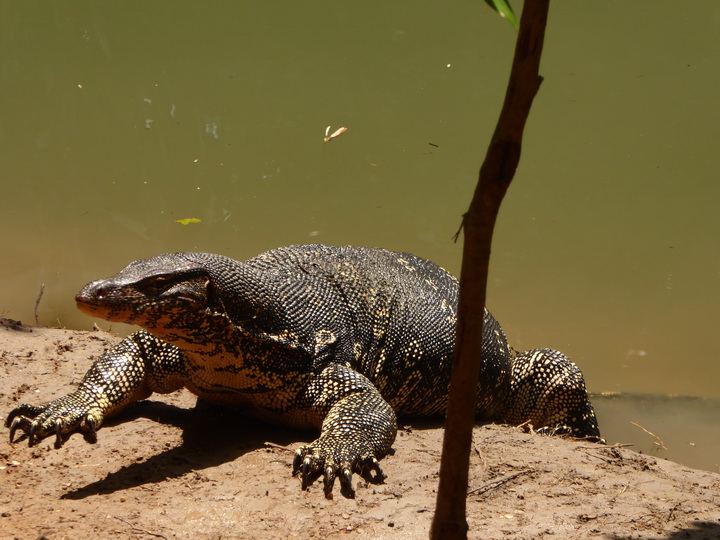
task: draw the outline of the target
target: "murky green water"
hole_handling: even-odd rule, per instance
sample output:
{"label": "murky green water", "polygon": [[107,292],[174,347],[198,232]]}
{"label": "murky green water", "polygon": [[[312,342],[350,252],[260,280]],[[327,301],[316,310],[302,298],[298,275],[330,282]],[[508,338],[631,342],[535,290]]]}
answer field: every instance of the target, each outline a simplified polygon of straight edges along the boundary
{"label": "murky green water", "polygon": [[[87,328],[94,322],[76,311],[72,297],[87,281],[112,274],[129,261],[163,251],[202,249],[243,259],[275,246],[308,242],[381,246],[427,257],[457,273],[461,248],[450,241],[468,204],[503,95],[515,34],[479,0],[348,3],[336,2],[38,2],[3,2],[0,23],[0,145],[2,152],[0,315],[31,322],[39,285],[46,284],[38,315],[42,324]],[[590,390],[720,398],[720,364],[714,342],[720,287],[718,148],[720,69],[720,4],[711,0],[696,1],[691,12],[668,0],[590,3],[565,0],[553,3],[542,69],[545,78],[528,126],[520,171],[502,209],[494,250],[489,304],[517,349],[551,345],[569,354],[583,367]],[[681,421],[666,425],[667,409],[653,404],[639,413],[630,400],[599,404],[602,425],[609,440],[644,444],[648,436],[628,422],[636,421],[665,440],[669,457],[718,471],[717,422],[709,428],[692,407],[679,405]],[[689,461],[668,440],[693,442],[703,458]],[[322,141],[327,125],[350,130],[326,145]],[[183,226],[175,220],[192,217],[202,222]]]}

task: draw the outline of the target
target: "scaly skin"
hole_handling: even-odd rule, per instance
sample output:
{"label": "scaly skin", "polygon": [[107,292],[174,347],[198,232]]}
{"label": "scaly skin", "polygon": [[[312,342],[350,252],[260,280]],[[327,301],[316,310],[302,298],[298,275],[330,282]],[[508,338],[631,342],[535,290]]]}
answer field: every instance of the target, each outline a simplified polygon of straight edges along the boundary
{"label": "scaly skin", "polygon": [[[104,419],[154,392],[167,393],[185,387],[203,399],[243,410],[246,414],[279,424],[320,429],[319,439],[297,450],[292,467],[305,489],[315,477],[323,475],[326,496],[331,497],[334,481],[339,477],[343,494],[353,496],[351,473],[357,472],[377,483],[385,478],[378,461],[389,451],[396,434],[396,416],[439,416],[445,411],[456,323],[457,281],[435,264],[412,255],[376,249],[311,245],[275,249],[242,263],[217,255],[197,253],[166,254],[134,262],[113,277],[88,284],[76,297],[78,307],[89,315],[143,327],[96,360],[75,392],[40,407],[22,404],[8,415],[11,441],[18,430],[25,433],[31,445],[54,433],[57,447],[71,431],[84,430],[91,440]],[[479,418],[516,424],[528,422],[537,430],[600,439],[597,424],[579,369],[561,353],[546,349],[514,355],[497,321],[486,311],[483,338],[483,359],[476,412]]]}

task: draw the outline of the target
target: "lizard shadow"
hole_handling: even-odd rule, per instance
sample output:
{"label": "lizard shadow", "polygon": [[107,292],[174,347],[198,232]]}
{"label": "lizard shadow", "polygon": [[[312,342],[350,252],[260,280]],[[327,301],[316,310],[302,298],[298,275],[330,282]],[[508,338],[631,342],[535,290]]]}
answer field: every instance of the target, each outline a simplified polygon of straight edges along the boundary
{"label": "lizard shadow", "polygon": [[[120,468],[101,479],[64,493],[60,499],[80,500],[93,495],[113,493],[148,484],[160,483],[168,479],[181,477],[191,472],[213,467],[232,461],[245,454],[266,446],[267,440],[279,447],[287,447],[301,441],[311,442],[318,434],[310,430],[300,430],[277,426],[248,418],[237,411],[198,400],[194,408],[188,409],[158,401],[148,400],[134,404],[120,415],[107,421],[106,426],[117,426],[143,418],[182,429],[182,443],[145,459]],[[400,429],[424,430],[442,427],[444,421],[439,418],[404,418]],[[288,448],[286,460],[289,466],[292,462],[294,448]]]}
{"label": "lizard shadow", "polygon": [[[199,400],[194,409],[186,409],[157,401],[147,401],[136,403],[116,418],[108,420],[106,426],[117,425],[143,418],[182,429],[182,443],[146,459],[120,468],[101,479],[64,493],[60,499],[80,500],[93,495],[107,494],[186,475],[191,472],[208,468],[232,461],[246,453],[266,446],[266,441],[283,448],[298,441],[311,441],[318,435],[308,430],[298,430],[276,426],[251,419],[236,411]],[[288,466],[292,461],[292,453],[288,448],[287,459]]]}

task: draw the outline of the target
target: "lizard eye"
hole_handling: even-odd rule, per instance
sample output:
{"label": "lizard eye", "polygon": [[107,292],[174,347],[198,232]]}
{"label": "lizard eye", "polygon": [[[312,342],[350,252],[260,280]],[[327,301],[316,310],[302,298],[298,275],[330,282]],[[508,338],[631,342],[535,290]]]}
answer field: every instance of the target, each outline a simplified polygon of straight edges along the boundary
{"label": "lizard eye", "polygon": [[104,299],[108,294],[108,290],[109,290],[107,286],[101,286],[96,289],[95,293],[95,297],[98,299]]}
{"label": "lizard eye", "polygon": [[144,292],[152,294],[160,293],[167,289],[172,282],[169,276],[159,275],[148,278],[142,282],[140,287]]}

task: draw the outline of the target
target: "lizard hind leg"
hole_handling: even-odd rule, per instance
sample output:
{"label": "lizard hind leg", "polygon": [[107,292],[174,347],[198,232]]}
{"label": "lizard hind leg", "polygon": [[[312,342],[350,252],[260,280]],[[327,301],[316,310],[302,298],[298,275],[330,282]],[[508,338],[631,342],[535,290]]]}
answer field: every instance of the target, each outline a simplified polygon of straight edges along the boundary
{"label": "lizard hind leg", "polygon": [[595,413],[587,393],[583,376],[579,368],[566,355],[551,349],[536,349],[519,353],[512,364],[511,388],[503,421],[514,425],[529,424],[535,429],[544,433],[565,433],[575,437],[602,441]]}

